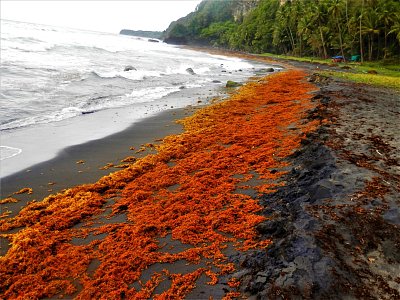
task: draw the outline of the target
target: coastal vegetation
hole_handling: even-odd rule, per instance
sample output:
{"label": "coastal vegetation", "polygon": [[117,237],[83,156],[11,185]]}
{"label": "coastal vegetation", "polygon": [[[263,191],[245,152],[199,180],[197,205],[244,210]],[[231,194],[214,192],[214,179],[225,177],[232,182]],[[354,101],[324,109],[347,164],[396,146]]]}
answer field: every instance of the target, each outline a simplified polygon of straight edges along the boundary
{"label": "coastal vegetation", "polygon": [[330,67],[330,70],[323,71],[321,70],[318,72],[323,75],[349,80],[360,83],[364,83],[377,86],[385,87],[389,87],[396,90],[400,90],[400,62],[395,62],[375,61],[359,63],[353,62],[332,63],[332,59],[326,59],[311,57],[300,57],[284,55],[280,55],[269,53],[264,53],[260,56],[273,59],[303,62]]}
{"label": "coastal vegetation", "polygon": [[173,43],[207,45],[256,53],[270,52],[274,54],[285,54],[299,57],[306,56],[325,58],[338,55],[347,58],[358,54],[361,62],[379,60],[395,60],[399,58],[400,52],[400,2],[395,0],[291,0],[284,1],[276,0],[238,1],[223,0],[219,1],[205,0],[199,4],[195,12],[172,23],[165,33],[165,41]]}

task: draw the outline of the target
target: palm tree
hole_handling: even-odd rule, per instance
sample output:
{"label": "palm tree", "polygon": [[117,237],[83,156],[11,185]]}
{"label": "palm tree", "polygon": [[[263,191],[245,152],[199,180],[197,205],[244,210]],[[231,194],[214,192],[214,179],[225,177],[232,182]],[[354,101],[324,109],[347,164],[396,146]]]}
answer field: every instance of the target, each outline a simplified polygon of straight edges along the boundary
{"label": "palm tree", "polygon": [[342,28],[341,26],[342,20],[341,20],[344,4],[342,0],[334,0],[330,7],[328,8],[328,12],[330,13],[336,24],[338,31],[339,42],[341,54],[344,58],[343,40],[342,34]]}
{"label": "palm tree", "polygon": [[322,46],[324,59],[328,57],[327,48],[327,44],[324,35],[324,28],[326,28],[326,26],[324,26],[324,22],[326,22],[327,13],[327,9],[324,1],[318,1],[315,6],[311,5],[312,10],[310,10],[311,16],[312,14],[312,19],[311,19],[314,24],[314,26],[318,28],[319,35],[321,44]]}
{"label": "palm tree", "polygon": [[389,32],[388,28],[389,29],[394,17],[392,7],[390,7],[391,2],[381,0],[380,2],[378,14],[379,22],[383,25],[384,35],[384,58],[386,58],[388,53],[388,50],[387,43]]}
{"label": "palm tree", "polygon": [[364,10],[364,0],[362,0],[362,4],[361,9],[359,20],[359,34],[360,50],[361,64],[364,60],[364,52],[363,47],[362,30],[362,22]]}
{"label": "palm tree", "polygon": [[366,12],[363,25],[362,28],[362,32],[366,34],[368,38],[367,40],[368,42],[368,59],[371,61],[373,57],[374,43],[374,41],[375,35],[379,35],[380,31],[378,27],[378,15],[376,12],[376,10],[369,7]]}

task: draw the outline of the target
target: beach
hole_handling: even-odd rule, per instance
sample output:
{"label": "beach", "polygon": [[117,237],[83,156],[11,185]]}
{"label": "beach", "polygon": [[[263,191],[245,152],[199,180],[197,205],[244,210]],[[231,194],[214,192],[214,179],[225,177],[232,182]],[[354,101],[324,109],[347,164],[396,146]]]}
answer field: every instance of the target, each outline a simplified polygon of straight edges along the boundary
{"label": "beach", "polygon": [[172,134],[176,134],[182,131],[182,127],[174,122],[176,120],[182,118],[190,112],[190,108],[185,109],[169,110],[143,120],[118,133],[110,135],[105,138],[92,141],[63,149],[55,158],[35,165],[27,169],[2,179],[2,192],[3,198],[27,186],[31,187],[35,190],[35,194],[29,195],[29,200],[37,199],[42,199],[49,194],[60,191],[75,185],[94,182],[113,171],[119,170],[113,167],[101,169],[111,163],[116,166],[121,165],[121,160],[129,156],[133,155],[141,157],[149,152],[136,153],[143,144],[154,143],[166,136]]}
{"label": "beach", "polygon": [[[317,65],[284,62],[287,70],[268,76],[255,77],[225,100],[214,101],[211,105],[170,110],[145,119],[114,135],[65,149],[55,158],[6,178],[2,181],[3,195],[18,199],[2,203],[1,236],[1,293],[8,297],[22,295],[41,298],[70,298],[91,299],[107,295],[116,299],[135,299],[172,297],[194,299],[254,297],[277,299],[281,297],[330,298],[378,296],[389,300],[399,296],[400,259],[396,250],[400,245],[398,188],[399,184],[399,139],[396,120],[398,113],[397,92],[339,81],[313,74]],[[33,278],[37,284],[34,290],[28,283]],[[26,187],[23,194],[10,195]],[[55,191],[59,193],[41,200]],[[31,202],[17,215],[28,201]]]}

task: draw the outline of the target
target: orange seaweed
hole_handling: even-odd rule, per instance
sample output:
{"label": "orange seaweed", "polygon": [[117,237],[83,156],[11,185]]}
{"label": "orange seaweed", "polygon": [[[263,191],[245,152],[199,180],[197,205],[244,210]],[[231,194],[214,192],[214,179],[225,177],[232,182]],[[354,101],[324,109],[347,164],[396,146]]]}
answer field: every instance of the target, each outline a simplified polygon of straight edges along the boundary
{"label": "orange seaweed", "polygon": [[0,200],[0,204],[14,203],[18,202],[18,200],[12,197],[10,197]]}
{"label": "orange seaweed", "polygon": [[[102,178],[96,183],[75,187],[37,202],[31,202],[15,216],[0,220],[0,229],[5,232],[12,230],[16,232],[4,234],[12,246],[4,256],[0,257],[0,292],[6,298],[40,298],[64,295],[78,299],[98,299],[107,294],[107,299],[160,299],[183,298],[195,287],[197,279],[204,274],[210,278],[209,284],[216,284],[219,276],[233,273],[236,266],[227,259],[227,250],[243,251],[266,248],[272,241],[259,239],[255,226],[266,219],[261,214],[262,209],[257,200],[239,191],[243,184],[262,193],[271,192],[282,184],[279,180],[288,164],[285,159],[296,150],[305,134],[315,129],[319,122],[304,122],[306,110],[314,107],[309,92],[315,88],[304,80],[305,74],[299,71],[287,71],[243,86],[227,100],[198,110],[194,115],[180,121],[184,125],[185,133],[165,137],[160,145],[146,144],[136,152],[155,147],[157,152],[137,160],[123,169]],[[151,274],[149,278],[141,278],[144,271],[158,264],[172,264],[182,260],[195,269],[190,271],[168,270]],[[110,217],[125,213],[127,222],[93,225],[93,220],[104,212],[110,198],[114,199]],[[166,277],[172,281],[171,286],[161,294],[155,295],[154,290]],[[103,237],[81,245],[74,244],[72,239],[86,237],[90,234]],[[231,299],[241,295],[236,291],[229,291],[224,298]],[[89,273],[90,263],[99,260],[99,265]],[[228,286],[236,290],[239,283],[233,279]],[[181,244],[171,252],[174,242]],[[286,129],[293,124],[297,125],[295,130]],[[258,184],[250,183],[255,178]]]}
{"label": "orange seaweed", "polygon": [[23,194],[27,193],[28,194],[32,194],[33,192],[32,188],[23,188],[18,191],[13,194],[20,195],[18,194]]}

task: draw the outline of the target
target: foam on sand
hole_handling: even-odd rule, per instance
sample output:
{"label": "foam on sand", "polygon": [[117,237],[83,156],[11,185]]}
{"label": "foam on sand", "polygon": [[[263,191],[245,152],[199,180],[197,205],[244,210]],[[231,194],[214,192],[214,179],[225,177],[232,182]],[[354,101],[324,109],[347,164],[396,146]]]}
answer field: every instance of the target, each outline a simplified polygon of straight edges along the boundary
{"label": "foam on sand", "polygon": [[6,146],[0,146],[0,160],[2,160],[13,157],[21,153],[23,149],[17,148]]}

